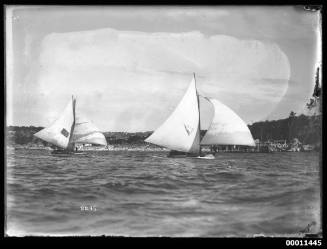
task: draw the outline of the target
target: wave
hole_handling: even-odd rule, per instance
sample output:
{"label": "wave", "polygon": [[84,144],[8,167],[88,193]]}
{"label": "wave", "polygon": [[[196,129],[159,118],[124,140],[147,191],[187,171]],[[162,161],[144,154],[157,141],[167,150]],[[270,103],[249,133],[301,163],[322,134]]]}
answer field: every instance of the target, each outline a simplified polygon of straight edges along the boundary
{"label": "wave", "polygon": [[[308,164],[306,153],[285,153],[281,156],[275,153],[262,155],[254,153],[245,155],[229,153],[221,154],[214,160],[200,160],[183,158],[177,159],[165,158],[161,152],[88,152],[90,156],[59,158],[43,151],[29,150],[18,150],[8,156],[11,164],[7,172],[7,194],[9,206],[8,215],[9,223],[28,227],[31,234],[119,234],[140,236],[144,235],[183,236],[191,235],[198,236],[245,236],[257,234],[276,234],[281,236],[286,233],[298,232],[319,216],[318,207],[320,207],[319,159],[311,156]],[[97,212],[82,212],[80,206],[85,204],[97,206]]]}

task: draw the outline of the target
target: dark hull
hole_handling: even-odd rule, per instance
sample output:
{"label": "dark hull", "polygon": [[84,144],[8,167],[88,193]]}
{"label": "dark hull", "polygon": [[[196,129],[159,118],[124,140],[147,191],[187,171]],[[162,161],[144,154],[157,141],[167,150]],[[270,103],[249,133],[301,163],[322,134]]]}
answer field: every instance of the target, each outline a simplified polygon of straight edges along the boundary
{"label": "dark hull", "polygon": [[201,153],[201,155],[194,153],[190,153],[175,151],[170,151],[168,155],[167,156],[167,157],[172,158],[205,158],[207,155]]}
{"label": "dark hull", "polygon": [[65,156],[77,155],[81,155],[85,154],[85,152],[71,151],[59,150],[55,150],[51,152],[52,155]]}
{"label": "dark hull", "polygon": [[196,156],[197,156],[197,154],[193,154],[184,152],[176,151],[170,151],[168,155],[166,156],[168,157],[177,158],[181,158],[190,157],[191,155]]}

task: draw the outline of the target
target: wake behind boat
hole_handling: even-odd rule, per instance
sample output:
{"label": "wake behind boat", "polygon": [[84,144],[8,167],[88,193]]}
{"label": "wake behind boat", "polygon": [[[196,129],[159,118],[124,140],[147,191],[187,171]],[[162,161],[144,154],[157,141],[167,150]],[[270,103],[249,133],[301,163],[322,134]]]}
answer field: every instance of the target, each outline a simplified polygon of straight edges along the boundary
{"label": "wake behind boat", "polygon": [[104,136],[95,125],[84,117],[78,112],[76,110],[76,99],[73,95],[71,100],[68,104],[64,110],[61,116],[50,126],[43,129],[35,134],[33,135],[60,148],[53,151],[52,150],[52,154],[57,155],[81,155],[86,153],[84,152],[78,151],[78,147],[77,144],[84,144],[84,143],[107,146],[106,140]]}
{"label": "wake behind boat", "polygon": [[201,159],[205,159],[210,160],[215,159],[215,156],[212,154],[208,154],[204,156],[199,156],[195,158]]}
{"label": "wake behind boat", "polygon": [[214,154],[204,155],[201,150],[201,146],[220,145],[234,145],[255,146],[255,144],[251,133],[245,122],[231,109],[216,99],[204,97],[203,98],[211,103],[214,108],[214,116],[208,130],[202,139],[200,136],[201,127],[200,120],[200,107],[199,96],[196,86],[195,74],[184,96],[174,111],[162,125],[154,131],[155,132],[144,141],[168,148],[172,150],[168,155],[170,157],[190,157],[208,159],[214,159]]}

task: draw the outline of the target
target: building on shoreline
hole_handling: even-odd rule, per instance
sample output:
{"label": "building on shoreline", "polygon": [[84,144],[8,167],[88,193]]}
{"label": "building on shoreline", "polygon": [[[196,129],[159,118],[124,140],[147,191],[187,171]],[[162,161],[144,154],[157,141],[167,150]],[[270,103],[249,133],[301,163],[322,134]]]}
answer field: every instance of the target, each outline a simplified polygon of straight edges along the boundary
{"label": "building on shoreline", "polygon": [[274,152],[294,152],[307,151],[311,151],[319,149],[317,146],[311,145],[304,145],[296,138],[294,138],[291,142],[287,143],[287,140],[276,140],[260,141],[259,139],[255,139],[255,147],[242,146],[238,145],[216,145],[204,148],[204,151],[209,151],[213,153],[224,152],[259,152],[263,153]]}

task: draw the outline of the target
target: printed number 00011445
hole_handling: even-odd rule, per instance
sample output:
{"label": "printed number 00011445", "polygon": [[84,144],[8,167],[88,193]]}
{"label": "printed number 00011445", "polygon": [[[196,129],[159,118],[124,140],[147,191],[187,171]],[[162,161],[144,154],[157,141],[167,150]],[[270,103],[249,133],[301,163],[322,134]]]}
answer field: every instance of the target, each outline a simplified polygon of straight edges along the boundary
{"label": "printed number 00011445", "polygon": [[322,244],[321,239],[305,240],[301,240],[302,239],[298,240],[286,240],[286,246],[322,246]]}

